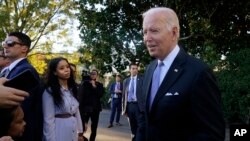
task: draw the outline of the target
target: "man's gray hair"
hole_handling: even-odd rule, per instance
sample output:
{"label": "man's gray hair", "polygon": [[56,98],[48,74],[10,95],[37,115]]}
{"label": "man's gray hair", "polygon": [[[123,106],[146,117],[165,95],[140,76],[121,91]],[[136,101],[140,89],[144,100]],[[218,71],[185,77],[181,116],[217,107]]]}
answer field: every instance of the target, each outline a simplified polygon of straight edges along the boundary
{"label": "man's gray hair", "polygon": [[151,14],[158,13],[164,14],[166,22],[167,26],[166,24],[168,30],[170,31],[173,27],[177,27],[178,32],[177,34],[177,38],[179,38],[180,30],[179,20],[176,13],[171,9],[170,8],[162,7],[154,7],[156,8],[152,8],[142,14],[144,20],[144,17]]}

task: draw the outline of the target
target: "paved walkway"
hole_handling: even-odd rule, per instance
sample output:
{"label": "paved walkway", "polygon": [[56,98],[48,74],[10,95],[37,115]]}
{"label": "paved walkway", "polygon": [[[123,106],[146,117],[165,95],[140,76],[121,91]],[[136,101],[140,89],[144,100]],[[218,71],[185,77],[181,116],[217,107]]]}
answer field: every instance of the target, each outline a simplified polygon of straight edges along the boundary
{"label": "paved walkway", "polygon": [[[111,128],[107,128],[108,124],[109,126],[110,110],[106,110],[104,109],[100,114],[99,125],[98,125],[96,141],[131,141],[131,138],[130,133],[131,133],[127,118],[125,116],[121,116],[120,123],[124,125],[122,126],[115,126],[115,125]],[[85,136],[88,138],[89,138],[90,128],[90,123],[89,121],[89,126],[87,132],[83,135]],[[226,132],[226,137],[225,141],[229,141],[229,130],[227,127]]]}
{"label": "paved walkway", "polygon": [[[125,116],[121,116],[120,123],[124,125],[122,126],[117,126],[114,124],[115,125],[111,128],[107,128],[108,124],[109,126],[110,110],[106,110],[104,109],[100,114],[98,129],[97,130],[97,134],[96,141],[131,141],[130,130],[130,129],[127,118]],[[83,135],[88,138],[89,138],[89,134],[91,129],[90,128],[90,122],[89,120],[89,124],[87,132]]]}

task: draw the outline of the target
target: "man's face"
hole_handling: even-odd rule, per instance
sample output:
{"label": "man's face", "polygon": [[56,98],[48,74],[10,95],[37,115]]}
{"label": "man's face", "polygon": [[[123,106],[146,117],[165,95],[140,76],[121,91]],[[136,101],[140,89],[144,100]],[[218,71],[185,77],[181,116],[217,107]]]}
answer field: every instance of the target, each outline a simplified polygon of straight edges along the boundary
{"label": "man's face", "polygon": [[130,72],[131,76],[136,76],[138,73],[138,66],[136,65],[131,65],[130,68]]}
{"label": "man's face", "polygon": [[4,48],[5,56],[9,58],[11,59],[9,60],[14,60],[18,59],[22,57],[25,57],[27,52],[28,52],[28,47],[19,41],[17,37],[13,36],[8,36],[2,44],[3,48]]}
{"label": "man's face", "polygon": [[120,76],[116,76],[116,82],[120,82],[121,80]]}
{"label": "man's face", "polygon": [[98,73],[96,71],[92,71],[90,74],[91,80],[96,80],[98,75]]}
{"label": "man's face", "polygon": [[4,56],[4,52],[2,51],[0,51],[0,70],[9,65],[9,61],[10,63],[9,59]]}
{"label": "man's face", "polygon": [[167,28],[166,19],[163,14],[159,13],[152,13],[150,14],[145,16],[143,22],[143,30],[144,42],[149,52],[150,56],[163,60],[174,47],[175,47],[173,39],[174,39],[173,33],[172,29],[170,32]]}

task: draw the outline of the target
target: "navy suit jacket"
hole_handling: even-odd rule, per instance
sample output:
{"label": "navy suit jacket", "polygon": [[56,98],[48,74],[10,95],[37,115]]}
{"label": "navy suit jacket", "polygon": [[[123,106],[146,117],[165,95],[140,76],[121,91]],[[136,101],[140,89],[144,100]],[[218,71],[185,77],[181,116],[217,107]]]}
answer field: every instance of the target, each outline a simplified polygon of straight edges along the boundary
{"label": "navy suit jacket", "polygon": [[9,79],[10,79],[14,77],[19,74],[25,70],[30,69],[28,70],[32,70],[31,71],[35,77],[39,80],[39,76],[37,72],[33,66],[29,63],[27,59],[24,59],[20,61],[9,73],[7,77]]}
{"label": "navy suit jacket", "polygon": [[216,83],[216,80],[210,69],[202,62],[197,59],[186,54],[182,48],[170,67],[161,84],[155,97],[150,112],[149,109],[149,97],[151,89],[151,84],[153,73],[157,65],[157,60],[155,60],[148,66],[144,76],[143,90],[143,94],[146,95],[145,101],[146,103],[146,136],[147,141],[224,141],[225,127],[221,107],[221,98],[219,90]]}
{"label": "navy suit jacket", "polygon": [[[26,126],[25,131],[21,140],[24,141],[41,141],[42,139],[42,132],[43,128],[42,127],[43,123],[42,104],[41,100],[42,100],[41,96],[42,96],[43,89],[41,84],[35,87],[29,92],[30,96],[26,98],[25,99],[22,103],[21,106],[24,112],[24,119],[26,122]],[[7,76],[8,79],[10,79],[16,76],[25,70],[29,69],[37,79],[40,82],[39,76],[37,72],[33,66],[29,63],[27,59],[23,59],[13,68]]]}
{"label": "navy suit jacket", "polygon": [[[144,112],[145,111],[144,96],[142,96],[142,90],[143,76],[139,75],[137,75],[136,86],[136,96],[138,104],[140,111],[140,112]],[[123,89],[122,100],[122,113],[125,114],[127,109],[127,101],[129,88],[130,80],[131,77],[128,78],[126,78],[123,82],[123,86],[124,84],[123,88],[125,89]]]}
{"label": "navy suit jacket", "polygon": [[[110,86],[109,91],[113,99],[113,96],[115,93],[116,82],[113,82]],[[121,93],[116,93],[120,99],[122,97],[123,85],[122,81],[121,83],[120,81],[120,87]]]}

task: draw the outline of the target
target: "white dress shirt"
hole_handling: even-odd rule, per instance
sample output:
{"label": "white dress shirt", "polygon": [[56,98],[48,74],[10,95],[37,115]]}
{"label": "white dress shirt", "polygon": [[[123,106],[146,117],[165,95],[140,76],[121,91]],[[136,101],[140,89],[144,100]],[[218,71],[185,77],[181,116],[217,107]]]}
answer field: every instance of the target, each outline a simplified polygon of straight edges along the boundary
{"label": "white dress shirt", "polygon": [[[167,73],[169,69],[177,55],[180,50],[179,46],[177,44],[176,46],[169,54],[162,62],[164,63],[164,66],[162,66],[160,77],[160,84],[161,84]],[[160,60],[158,60],[158,65],[160,62]]]}

